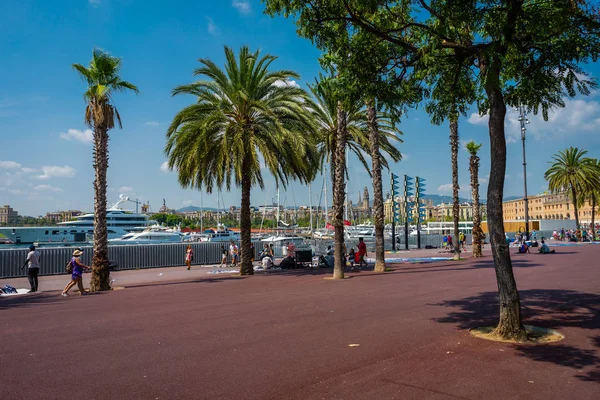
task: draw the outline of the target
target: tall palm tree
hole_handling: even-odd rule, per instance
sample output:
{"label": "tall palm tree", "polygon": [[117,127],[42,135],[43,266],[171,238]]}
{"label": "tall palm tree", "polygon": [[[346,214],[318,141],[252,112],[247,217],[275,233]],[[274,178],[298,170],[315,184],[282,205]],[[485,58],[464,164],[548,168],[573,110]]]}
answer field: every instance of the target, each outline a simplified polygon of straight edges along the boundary
{"label": "tall palm tree", "polygon": [[577,229],[580,227],[579,220],[579,214],[580,196],[584,195],[585,188],[597,185],[598,179],[596,168],[596,164],[593,159],[586,157],[587,151],[572,147],[570,147],[553,156],[552,166],[545,173],[544,178],[548,181],[549,189],[552,193],[567,191],[573,202]]}
{"label": "tall palm tree", "polygon": [[87,85],[84,98],[87,104],[84,120],[86,124],[93,129],[95,178],[94,183],[94,244],[92,264],[92,276],[90,282],[90,291],[110,290],[107,226],[106,221],[107,197],[106,199],[108,159],[108,131],[115,127],[115,120],[122,129],[121,118],[116,108],[112,103],[114,93],[124,91],[132,91],[138,94],[138,88],[131,83],[122,80],[119,76],[121,65],[121,59],[99,49],[94,49],[88,68],[78,63],[72,65]]}
{"label": "tall palm tree", "polygon": [[251,248],[251,224],[250,191],[254,185],[264,188],[263,174],[261,164],[274,176],[277,184],[285,188],[290,178],[308,183],[314,178],[319,164],[314,151],[312,118],[306,107],[309,101],[307,92],[287,82],[299,77],[295,72],[286,70],[274,71],[269,69],[276,57],[269,55],[261,56],[259,51],[252,52],[245,46],[241,48],[237,57],[232,49],[225,46],[226,61],[224,71],[209,59],[200,59],[201,67],[194,71],[194,75],[209,78],[175,88],[172,95],[190,94],[198,98],[195,103],[182,109],[174,118],[166,134],[167,142],[165,149],[169,167],[177,170],[179,182],[183,187],[191,187],[211,193],[214,187],[230,189],[233,184],[241,189],[240,227],[241,231],[241,275],[253,274]]}
{"label": "tall palm tree", "polygon": [[481,240],[482,231],[481,228],[480,200],[479,189],[479,180],[478,176],[479,172],[479,165],[480,159],[477,154],[483,144],[478,144],[472,140],[466,144],[466,148],[470,155],[470,166],[469,168],[471,176],[471,183],[473,207],[473,223],[472,238],[473,248],[472,253],[473,257],[482,257]]}
{"label": "tall palm tree", "polygon": [[[362,101],[356,101],[342,109],[336,92],[330,80],[322,77],[309,87],[313,95],[313,100],[311,107],[317,127],[317,141],[321,167],[327,162],[331,165],[333,193],[338,193],[336,187],[343,193],[344,189],[345,160],[345,149],[354,154],[370,174],[371,170],[367,162],[366,155],[372,155],[372,146],[373,142],[370,137],[373,128],[377,128],[378,148],[378,163],[385,168],[389,167],[386,157],[381,157],[382,151],[395,162],[401,160],[401,154],[391,141],[401,142],[400,132],[396,130],[388,116],[382,113],[376,113],[371,122]],[[340,267],[334,267],[334,277],[343,277],[343,262],[341,252],[336,250],[336,265]],[[339,139],[339,125],[345,133],[345,140],[344,153],[337,146]],[[340,239],[336,241],[342,249],[343,239],[343,223],[338,229]],[[343,168],[341,183],[335,173],[337,164]],[[384,253],[376,251],[376,258],[384,267]],[[375,188],[374,206],[377,202],[377,191]],[[383,249],[383,229],[381,229],[381,244]],[[383,205],[383,194],[381,193],[381,204]],[[338,210],[334,206],[334,213]],[[339,220],[343,222],[341,215]],[[341,200],[343,205],[343,194]],[[337,160],[342,160],[338,164]]]}

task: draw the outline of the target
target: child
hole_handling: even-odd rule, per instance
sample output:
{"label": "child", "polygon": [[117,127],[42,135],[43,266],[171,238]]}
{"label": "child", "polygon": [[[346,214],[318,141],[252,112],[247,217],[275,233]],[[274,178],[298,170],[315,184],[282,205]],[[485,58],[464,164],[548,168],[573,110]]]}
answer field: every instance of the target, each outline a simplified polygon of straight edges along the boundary
{"label": "child", "polygon": [[354,269],[355,256],[355,252],[353,248],[351,248],[348,254],[348,262],[352,270]]}

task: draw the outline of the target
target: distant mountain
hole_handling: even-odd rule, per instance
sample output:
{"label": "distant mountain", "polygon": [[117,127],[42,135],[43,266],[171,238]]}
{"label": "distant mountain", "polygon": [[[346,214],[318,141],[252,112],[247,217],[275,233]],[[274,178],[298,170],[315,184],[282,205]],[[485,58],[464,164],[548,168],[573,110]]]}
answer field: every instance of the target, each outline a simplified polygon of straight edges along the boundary
{"label": "distant mountain", "polygon": [[[423,198],[428,200],[432,200],[434,205],[438,205],[442,203],[450,203],[454,202],[452,196],[444,195],[428,194],[424,194]],[[464,202],[469,202],[472,200],[468,199],[464,199],[459,197],[459,202],[463,203]],[[481,202],[485,202],[482,198]]]}
{"label": "distant mountain", "polygon": [[203,209],[205,211],[217,211],[219,210],[215,208],[205,207],[204,208],[193,206],[186,206],[188,207],[184,207],[177,210],[177,212],[181,213],[190,212],[194,212],[199,211]]}

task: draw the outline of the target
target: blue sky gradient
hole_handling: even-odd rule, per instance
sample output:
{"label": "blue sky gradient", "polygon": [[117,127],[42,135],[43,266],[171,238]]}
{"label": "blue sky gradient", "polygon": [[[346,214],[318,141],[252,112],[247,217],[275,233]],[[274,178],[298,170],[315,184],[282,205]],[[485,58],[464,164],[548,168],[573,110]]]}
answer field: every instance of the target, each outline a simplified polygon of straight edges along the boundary
{"label": "blue sky gradient", "polygon": [[[109,204],[115,202],[120,193],[149,202],[156,212],[164,197],[171,208],[200,204],[200,192],[179,187],[175,173],[162,171],[166,128],[177,111],[195,99],[170,96],[175,86],[193,81],[192,72],[199,58],[209,58],[222,66],[224,44],[236,49],[245,44],[279,57],[272,67],[297,71],[301,76],[300,85],[313,82],[320,70],[318,59],[320,53],[308,40],[297,37],[293,20],[265,16],[259,0],[184,1],[82,0],[21,1],[0,2],[0,77],[0,204],[10,204],[23,215],[38,215],[61,209],[91,210],[93,203],[93,178],[91,134],[83,123],[85,104],[82,97],[85,87],[70,65],[74,63],[88,64],[94,47],[123,58],[122,78],[138,85],[141,94],[119,94],[114,97],[125,127],[110,132]],[[538,193],[546,188],[543,175],[553,154],[571,145],[586,148],[592,157],[600,157],[600,106],[598,92],[588,97],[567,101],[567,108],[553,111],[549,122],[544,122],[540,116],[530,116],[527,145],[529,193]],[[399,146],[405,157],[391,169],[397,174],[419,175],[427,179],[429,193],[450,194],[451,180],[448,125],[433,126],[421,108],[410,112],[401,125],[404,143]],[[506,196],[521,195],[523,191],[520,136],[516,113],[510,112],[506,121],[508,149]],[[459,121],[462,143],[472,139],[484,143],[481,154],[483,198],[489,171],[489,150],[486,119],[478,117],[475,109]],[[355,202],[363,187],[371,185],[367,172],[351,157],[349,195]],[[308,189],[293,183],[281,196],[281,202],[288,206],[308,204]],[[459,156],[461,197],[469,197],[468,155],[462,148]],[[274,196],[274,182],[269,178],[265,192],[252,191],[252,205],[268,203]],[[240,192],[236,190],[221,194],[226,206],[240,204]],[[216,208],[218,195],[203,194],[203,205]],[[320,178],[313,185],[313,205],[319,202],[322,183]],[[600,66],[596,64],[584,67],[595,76],[600,76]],[[389,188],[387,171],[384,176],[384,192]]]}

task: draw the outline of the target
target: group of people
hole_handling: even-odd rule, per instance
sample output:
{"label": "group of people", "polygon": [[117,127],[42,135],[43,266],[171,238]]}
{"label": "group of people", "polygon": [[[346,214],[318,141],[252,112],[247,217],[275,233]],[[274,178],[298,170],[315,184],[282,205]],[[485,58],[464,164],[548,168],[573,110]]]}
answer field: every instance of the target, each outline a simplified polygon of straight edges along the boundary
{"label": "group of people", "polygon": [[561,227],[560,231],[554,230],[553,235],[554,240],[560,241],[575,242],[586,242],[592,240],[595,232],[591,229],[572,229],[566,230]]}
{"label": "group of people", "polygon": [[[357,249],[356,252],[352,246],[348,252],[345,242],[343,242],[342,247],[342,251],[344,260],[346,260],[346,266],[349,266],[352,271],[355,267],[355,264],[358,264],[358,268],[362,268],[363,264],[366,268],[368,265],[365,259],[367,255],[367,248],[363,238],[361,236],[357,245]],[[325,260],[325,266],[333,266],[333,259],[334,251],[331,245],[329,245],[326,251],[326,256],[330,258]]]}
{"label": "group of people", "polygon": [[[73,252],[71,260],[67,264],[67,272],[71,274],[71,279],[60,294],[65,298],[72,287],[77,286],[81,295],[87,294],[83,285],[83,272],[91,270],[91,268],[83,263],[80,258],[83,254],[83,248],[78,248]],[[23,265],[22,264],[21,269],[27,267],[28,275],[28,279],[30,286],[28,293],[34,293],[39,291],[39,282],[38,278],[41,266],[41,255],[34,245],[31,245]]]}
{"label": "group of people", "polygon": [[543,238],[542,237],[541,244],[538,244],[537,240],[527,241],[522,241],[518,246],[518,253],[521,254],[530,253],[530,247],[538,247],[538,253],[543,254],[551,254],[555,253],[555,249],[551,250]]}

